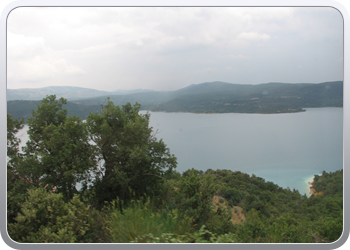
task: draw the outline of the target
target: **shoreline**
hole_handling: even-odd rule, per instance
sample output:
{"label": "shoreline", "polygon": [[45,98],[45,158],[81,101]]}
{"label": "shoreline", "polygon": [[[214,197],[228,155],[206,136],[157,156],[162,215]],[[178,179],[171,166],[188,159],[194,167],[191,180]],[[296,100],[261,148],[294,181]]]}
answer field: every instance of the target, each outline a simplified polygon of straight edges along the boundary
{"label": "shoreline", "polygon": [[144,109],[146,110],[139,110],[142,111],[157,113],[181,113],[198,114],[283,114],[298,113],[302,113],[307,111],[305,110],[300,111],[286,112],[280,112],[268,113],[250,112],[204,112],[197,112],[179,111],[156,111],[148,110]]}
{"label": "shoreline", "polygon": [[199,114],[264,114],[282,114],[301,113],[308,111],[304,109],[311,109],[330,108],[342,108],[344,107],[332,106],[328,106],[326,107],[302,107],[302,111],[281,112],[262,113],[260,112],[198,112],[180,111],[155,111],[144,109],[139,111],[143,111],[157,113],[180,113]]}

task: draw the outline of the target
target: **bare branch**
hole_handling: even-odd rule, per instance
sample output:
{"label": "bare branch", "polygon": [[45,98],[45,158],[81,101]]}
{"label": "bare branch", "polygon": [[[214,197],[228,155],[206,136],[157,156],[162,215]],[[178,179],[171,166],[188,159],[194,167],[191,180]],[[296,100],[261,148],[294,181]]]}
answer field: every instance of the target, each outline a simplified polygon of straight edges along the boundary
{"label": "bare branch", "polygon": [[155,140],[156,139],[156,135],[160,133],[158,128],[157,130],[152,133],[149,138],[151,140]]}

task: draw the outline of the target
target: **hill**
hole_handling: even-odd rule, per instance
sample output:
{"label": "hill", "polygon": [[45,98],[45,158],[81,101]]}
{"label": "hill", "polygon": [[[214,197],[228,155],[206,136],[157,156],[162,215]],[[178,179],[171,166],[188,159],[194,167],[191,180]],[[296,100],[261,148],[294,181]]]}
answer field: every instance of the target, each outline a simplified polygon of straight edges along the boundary
{"label": "hill", "polygon": [[67,86],[48,86],[50,87],[36,88],[9,89],[7,89],[7,101],[14,100],[40,100],[46,97],[46,95],[51,95],[55,94],[57,98],[63,97],[68,100],[75,100],[101,96],[110,95],[122,95],[153,91],[151,90],[138,89],[132,90],[120,90],[120,89],[113,91],[103,91],[87,88]]}
{"label": "hill", "polygon": [[[86,118],[89,112],[99,112],[102,105],[106,103],[107,98],[111,99],[115,105],[121,106],[129,102],[133,104],[137,102],[141,104],[141,110],[172,112],[213,113],[227,113],[231,112],[242,113],[279,113],[302,112],[303,108],[318,107],[343,107],[343,81],[337,81],[335,82],[326,82],[317,84],[309,83],[290,84],[286,83],[266,83],[254,85],[249,85],[235,84],[223,82],[209,82],[198,84],[193,84],[189,86],[178,90],[170,91],[133,90],[134,93],[124,91],[123,94],[114,95],[113,93],[117,93],[121,91],[106,93],[95,90],[72,87],[63,88],[59,87],[47,87],[48,93],[44,94],[45,88],[41,89],[39,95],[45,95],[52,94],[56,88],[58,98],[65,93],[63,97],[67,99],[71,98],[74,92],[76,99],[70,99],[67,108],[69,115],[76,115],[83,119]],[[20,101],[8,100],[8,111],[14,118],[27,117],[31,116],[31,110],[36,108],[38,101]],[[92,95],[104,94],[105,95],[78,99],[77,97],[87,95]],[[69,95],[68,92],[69,89],[79,92],[72,91]]]}
{"label": "hill", "polygon": [[143,108],[155,111],[178,112],[211,113],[225,113],[229,112],[250,113],[279,113],[298,112],[303,111],[302,108],[315,107],[324,107],[331,106],[342,107],[343,103],[343,82],[329,82],[317,84],[299,84],[271,83],[255,85],[249,85],[229,84],[216,82],[214,83],[206,83],[193,86],[187,89],[182,89],[178,91],[176,97],[166,102],[151,105],[147,103]]}

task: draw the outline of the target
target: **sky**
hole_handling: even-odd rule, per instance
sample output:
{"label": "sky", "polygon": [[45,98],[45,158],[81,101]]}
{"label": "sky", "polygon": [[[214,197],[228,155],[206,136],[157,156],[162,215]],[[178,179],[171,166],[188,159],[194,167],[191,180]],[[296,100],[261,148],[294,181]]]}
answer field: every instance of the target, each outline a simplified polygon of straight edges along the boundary
{"label": "sky", "polygon": [[316,83],[343,80],[343,20],[341,14],[336,9],[329,7],[194,7],[128,7],[124,8],[86,7],[22,7],[13,10],[8,16],[7,27],[7,89],[28,88],[37,88],[49,86],[75,86],[110,91],[121,89],[150,89],[162,91],[174,90],[202,82],[221,81],[242,84],[255,84],[271,82],[302,83]]}

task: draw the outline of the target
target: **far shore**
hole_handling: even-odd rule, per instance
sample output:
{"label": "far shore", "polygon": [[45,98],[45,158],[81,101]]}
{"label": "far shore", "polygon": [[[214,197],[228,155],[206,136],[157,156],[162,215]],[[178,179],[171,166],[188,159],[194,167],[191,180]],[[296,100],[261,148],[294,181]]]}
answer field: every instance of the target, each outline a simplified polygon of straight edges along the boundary
{"label": "far shore", "polygon": [[239,114],[281,114],[298,113],[305,112],[306,110],[297,111],[285,112],[274,112],[268,113],[250,112],[252,113],[244,112],[197,112],[179,111],[159,111],[145,110],[141,110],[139,111],[144,111],[158,113],[182,113],[199,114],[234,114],[232,113]]}
{"label": "far shore", "polygon": [[343,105],[342,107],[332,106],[328,106],[326,107],[302,107],[302,110],[298,111],[282,112],[260,113],[258,112],[249,112],[251,113],[245,112],[197,112],[179,111],[155,111],[143,109],[143,110],[141,109],[140,111],[144,111],[158,113],[181,113],[200,114],[227,114],[231,113],[240,114],[283,114],[296,113],[300,113],[308,111],[305,109],[309,109],[332,108],[343,108]]}

